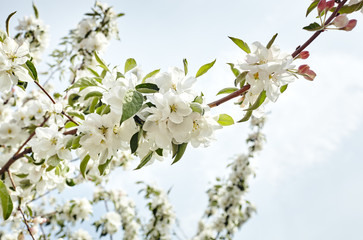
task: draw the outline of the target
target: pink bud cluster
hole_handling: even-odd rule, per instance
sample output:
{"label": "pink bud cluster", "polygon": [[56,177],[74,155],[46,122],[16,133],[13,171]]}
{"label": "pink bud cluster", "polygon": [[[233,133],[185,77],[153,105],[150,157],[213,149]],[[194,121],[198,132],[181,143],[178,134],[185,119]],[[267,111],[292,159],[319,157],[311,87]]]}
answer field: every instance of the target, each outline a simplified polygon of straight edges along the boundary
{"label": "pink bud cluster", "polygon": [[324,0],[320,0],[320,1],[317,6],[318,11],[319,15],[323,12],[325,11],[326,12],[333,8],[335,3],[335,1],[333,0],[328,1]]}
{"label": "pink bud cluster", "polygon": [[[306,64],[299,66],[297,73],[301,75],[306,79],[310,81],[313,81],[316,76],[316,73],[312,70],[309,68],[311,67]],[[297,57],[297,58],[302,59],[306,59],[310,56],[309,51],[302,51]]]}
{"label": "pink bud cluster", "polygon": [[347,14],[342,14],[338,16],[337,16],[332,23],[334,25],[340,30],[351,31],[356,25],[358,20],[354,19],[349,20],[347,16]]}

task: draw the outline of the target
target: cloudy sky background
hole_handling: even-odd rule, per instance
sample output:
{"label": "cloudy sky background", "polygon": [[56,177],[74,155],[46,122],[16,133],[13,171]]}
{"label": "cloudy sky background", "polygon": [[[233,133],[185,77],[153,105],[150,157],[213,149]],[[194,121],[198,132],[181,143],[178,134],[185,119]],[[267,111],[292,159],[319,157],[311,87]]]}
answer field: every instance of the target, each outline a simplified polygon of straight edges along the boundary
{"label": "cloudy sky background", "polygon": [[[257,176],[250,182],[251,188],[248,198],[257,206],[258,212],[240,231],[235,239],[268,239],[272,240],[291,239],[332,239],[360,239],[363,233],[363,174],[362,149],[363,121],[363,74],[363,51],[361,45],[363,35],[362,14],[355,14],[359,25],[351,32],[332,31],[322,34],[308,49],[312,55],[306,61],[318,75],[313,83],[300,78],[288,88],[275,104],[270,104],[268,119],[264,131],[268,139],[264,151],[256,158]],[[256,41],[267,43],[275,33],[280,33],[275,43],[284,51],[291,53],[312,34],[300,28],[314,21],[313,17],[305,18],[305,10],[311,1],[263,0],[257,2],[236,0],[219,1],[215,0],[182,1],[168,0],[143,0],[121,1],[106,1],[115,7],[115,11],[127,13],[119,21],[121,41],[113,41],[105,56],[106,62],[123,65],[128,57],[134,57],[146,73],[159,68],[166,70],[170,66],[182,66],[182,58],[188,58],[190,73],[195,73],[200,66],[217,58],[215,66],[205,75],[199,78],[197,87],[206,95],[208,103],[218,98],[214,96],[221,88],[233,86],[233,76],[225,63],[243,59],[244,54],[227,36],[238,37],[249,43]],[[245,139],[249,131],[248,124],[237,124],[219,131],[211,147],[204,149],[188,149],[183,159],[177,164],[170,166],[170,160],[159,162],[138,171],[118,172],[112,176],[110,188],[121,187],[133,197],[141,209],[145,204],[137,193],[138,187],[133,183],[138,180],[153,181],[167,190],[172,187],[170,198],[184,230],[189,237],[193,235],[207,202],[205,191],[216,176],[223,176],[225,167],[235,155],[246,151]],[[55,47],[60,37],[65,36],[70,28],[74,28],[84,12],[88,11],[94,1],[55,1],[37,0],[40,16],[51,28],[51,49]],[[21,0],[11,1],[1,0],[1,29],[8,14],[17,10],[11,25],[17,24],[16,18],[33,13],[30,1]],[[217,114],[227,113],[238,118],[243,114],[230,103],[212,110]],[[88,188],[77,193],[90,197]]]}

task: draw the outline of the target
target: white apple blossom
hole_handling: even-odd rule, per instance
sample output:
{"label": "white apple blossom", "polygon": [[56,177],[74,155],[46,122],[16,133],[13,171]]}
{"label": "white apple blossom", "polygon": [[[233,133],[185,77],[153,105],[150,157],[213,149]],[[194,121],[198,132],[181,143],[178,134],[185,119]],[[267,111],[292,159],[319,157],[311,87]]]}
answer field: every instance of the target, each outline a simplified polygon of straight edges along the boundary
{"label": "white apple blossom", "polygon": [[108,212],[103,216],[102,216],[99,222],[103,225],[103,233],[112,235],[119,231],[121,226],[121,217],[118,213],[111,211],[112,212]]}
{"label": "white apple blossom", "polygon": [[60,206],[59,211],[61,212],[61,216],[65,217],[68,221],[74,222],[82,220],[87,220],[92,213],[92,206],[89,201],[85,198],[80,198],[82,199],[73,199],[67,202],[62,206]]}
{"label": "white apple blossom", "polygon": [[91,240],[93,239],[89,233],[83,229],[79,229],[70,236],[69,240]]}

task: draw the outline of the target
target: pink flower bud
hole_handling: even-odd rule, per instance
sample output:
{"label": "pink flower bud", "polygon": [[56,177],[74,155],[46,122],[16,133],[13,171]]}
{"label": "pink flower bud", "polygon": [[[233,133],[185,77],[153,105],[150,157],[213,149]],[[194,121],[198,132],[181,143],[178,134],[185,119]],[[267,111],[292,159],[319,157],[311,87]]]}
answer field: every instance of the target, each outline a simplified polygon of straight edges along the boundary
{"label": "pink flower bud", "polygon": [[318,12],[319,14],[326,9],[327,5],[327,4],[326,0],[320,0],[320,1],[317,6]]}
{"label": "pink flower bud", "polygon": [[346,27],[349,22],[349,20],[346,14],[342,14],[338,16],[334,19],[333,23],[336,27],[341,28]]}
{"label": "pink flower bud", "polygon": [[310,55],[308,51],[302,51],[299,55],[298,57],[302,59],[307,59],[309,56]]}
{"label": "pink flower bud", "polygon": [[357,22],[357,21],[356,19],[352,19],[351,21],[350,19],[348,23],[345,27],[341,28],[341,30],[350,31],[356,26]]}
{"label": "pink flower bud", "polygon": [[335,1],[333,0],[329,1],[326,3],[326,9],[329,10],[333,8],[335,3]]}
{"label": "pink flower bud", "polygon": [[299,72],[304,78],[308,80],[313,81],[316,76],[316,73],[314,71],[310,70],[310,68],[307,64],[299,66],[298,70],[298,74]]}

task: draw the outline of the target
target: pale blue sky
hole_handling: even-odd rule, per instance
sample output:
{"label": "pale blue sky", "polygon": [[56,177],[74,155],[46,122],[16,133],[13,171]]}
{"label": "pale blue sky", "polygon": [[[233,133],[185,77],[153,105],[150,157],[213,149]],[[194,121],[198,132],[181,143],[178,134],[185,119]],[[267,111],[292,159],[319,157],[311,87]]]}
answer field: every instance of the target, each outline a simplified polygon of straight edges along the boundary
{"label": "pale blue sky", "polygon": [[[309,49],[312,56],[306,61],[318,75],[313,83],[301,79],[291,85],[275,104],[270,104],[270,112],[265,129],[267,137],[266,149],[256,160],[258,168],[256,178],[251,181],[251,190],[248,198],[257,205],[258,212],[241,230],[235,239],[304,240],[320,240],[361,239],[363,234],[363,189],[362,160],[363,108],[359,105],[363,100],[363,64],[361,43],[363,35],[362,14],[354,14],[358,19],[357,28],[352,32],[326,32]],[[243,57],[243,53],[226,36],[239,37],[250,43],[257,40],[266,44],[274,33],[279,33],[276,43],[285,51],[291,52],[311,35],[300,29],[315,19],[305,19],[305,10],[311,1],[268,0],[254,1],[229,0],[223,1],[211,0],[185,1],[165,0],[143,0],[117,1],[106,1],[118,11],[127,14],[119,20],[121,42],[112,42],[105,59],[112,64],[121,64],[131,56],[148,72],[160,68],[166,69],[170,66],[182,66],[182,58],[188,58],[191,74],[203,64],[217,58],[217,62],[210,72],[199,79],[198,88],[203,91],[209,101],[216,99],[215,94],[221,88],[232,86],[233,78],[226,64]],[[204,192],[216,176],[221,176],[226,165],[235,154],[245,151],[244,140],[249,130],[247,124],[239,124],[220,130],[217,134],[218,140],[206,149],[188,149],[184,158],[177,164],[170,166],[170,159],[138,171],[123,172],[113,176],[115,183],[111,187],[121,186],[136,199],[137,188],[132,183],[140,179],[153,180],[166,189],[173,187],[170,196],[185,232],[192,237],[207,200]],[[84,12],[88,11],[94,1],[57,1],[37,0],[40,16],[51,28],[51,47],[56,46],[58,39],[66,34],[70,28],[74,28]],[[31,1],[19,0],[9,1],[2,0],[0,27],[5,28],[3,23],[10,12],[19,10],[12,21],[13,26],[20,16],[32,14]],[[227,113],[237,117],[242,115],[232,105],[222,106],[214,113]],[[145,204],[138,200],[140,209]]]}

